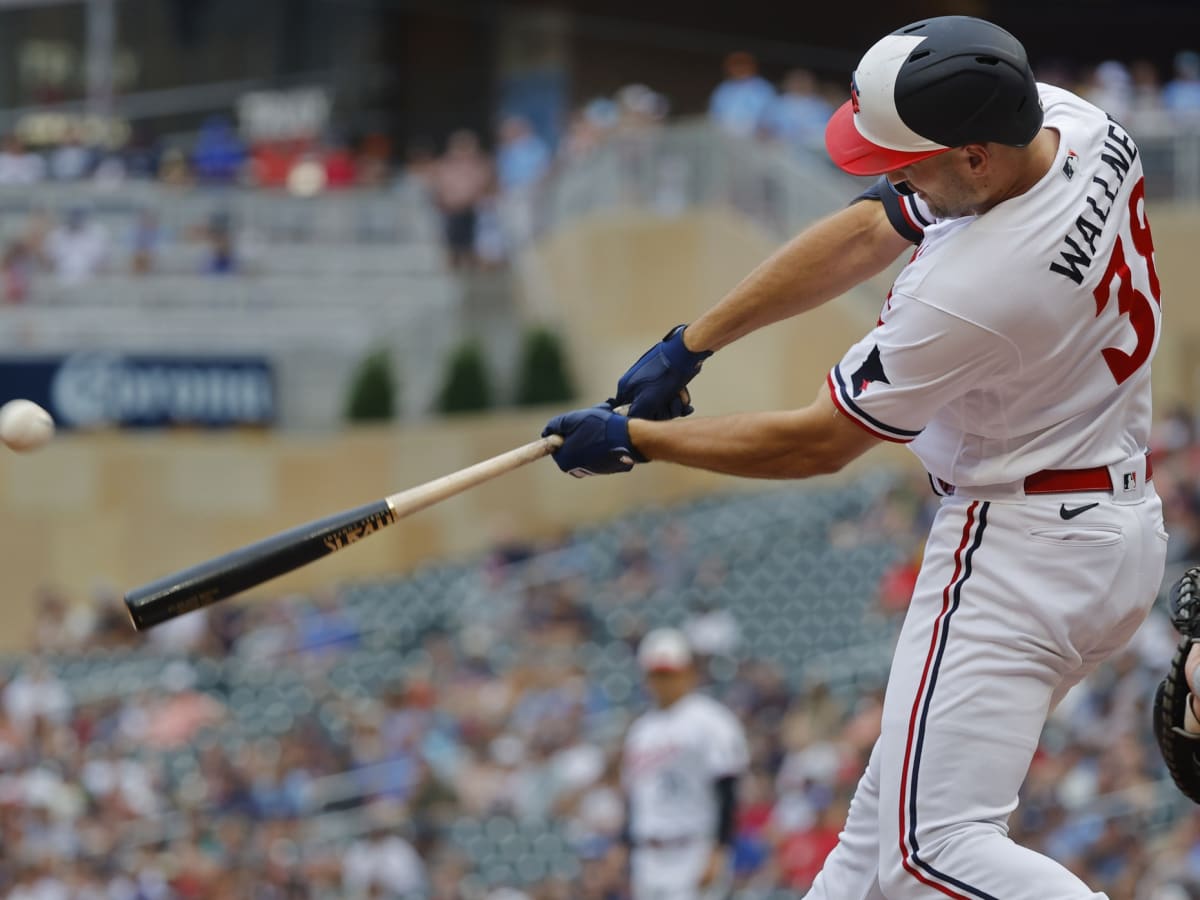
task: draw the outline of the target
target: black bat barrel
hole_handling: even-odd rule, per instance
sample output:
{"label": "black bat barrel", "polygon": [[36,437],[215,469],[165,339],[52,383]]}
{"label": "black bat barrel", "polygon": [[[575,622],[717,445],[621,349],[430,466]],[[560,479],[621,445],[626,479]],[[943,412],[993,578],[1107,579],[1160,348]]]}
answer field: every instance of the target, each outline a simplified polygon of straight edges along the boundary
{"label": "black bat barrel", "polygon": [[396,521],[395,513],[384,499],[302,525],[172,574],[128,592],[123,598],[135,629],[141,631],[191,611],[205,607],[289,572],[346,547]]}

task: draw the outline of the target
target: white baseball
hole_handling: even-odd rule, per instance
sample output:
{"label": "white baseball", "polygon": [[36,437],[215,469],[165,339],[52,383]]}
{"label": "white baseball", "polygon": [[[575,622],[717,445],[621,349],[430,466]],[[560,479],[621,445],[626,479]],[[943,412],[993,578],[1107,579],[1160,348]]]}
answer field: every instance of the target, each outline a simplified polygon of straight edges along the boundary
{"label": "white baseball", "polygon": [[13,450],[19,452],[26,452],[38,449],[50,441],[55,433],[55,426],[52,418],[48,412],[37,404],[25,399],[14,399],[0,406],[0,441]]}

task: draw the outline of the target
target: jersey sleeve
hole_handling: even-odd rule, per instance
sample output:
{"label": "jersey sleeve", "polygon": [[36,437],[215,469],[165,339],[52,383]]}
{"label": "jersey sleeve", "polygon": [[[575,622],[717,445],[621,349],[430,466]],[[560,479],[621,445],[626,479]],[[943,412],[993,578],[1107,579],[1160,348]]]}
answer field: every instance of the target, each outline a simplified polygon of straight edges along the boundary
{"label": "jersey sleeve", "polygon": [[828,375],[827,384],[836,407],[860,426],[883,440],[904,443],[913,440],[944,405],[1020,364],[1015,347],[1006,338],[914,298],[895,295],[879,326],[850,348]]}
{"label": "jersey sleeve", "polygon": [[704,742],[704,759],[708,775],[713,780],[742,774],[749,765],[749,753],[744,730],[740,722],[733,713],[723,707],[715,706],[701,735]]}
{"label": "jersey sleeve", "polygon": [[933,223],[934,217],[924,202],[919,199],[906,184],[893,185],[886,176],[882,176],[869,188],[851,202],[858,202],[866,200],[881,202],[889,221],[898,234],[916,245],[922,242],[925,228]]}

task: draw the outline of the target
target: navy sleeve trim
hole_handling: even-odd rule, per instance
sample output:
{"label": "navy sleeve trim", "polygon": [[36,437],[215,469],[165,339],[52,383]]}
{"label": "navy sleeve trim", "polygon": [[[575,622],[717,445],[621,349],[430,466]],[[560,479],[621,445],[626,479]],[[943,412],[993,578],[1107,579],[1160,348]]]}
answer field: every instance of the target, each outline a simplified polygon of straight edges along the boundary
{"label": "navy sleeve trim", "polygon": [[921,430],[906,430],[887,425],[862,410],[853,400],[840,370],[840,365],[836,365],[827,377],[827,382],[833,402],[841,412],[861,427],[879,438],[898,443],[908,443],[920,434]]}
{"label": "navy sleeve trim", "polygon": [[915,244],[919,244],[923,238],[923,230],[928,224],[920,214],[913,202],[893,186],[886,176],[881,176],[877,181],[852,201],[854,203],[866,200],[873,200],[882,203],[889,221],[898,234]]}

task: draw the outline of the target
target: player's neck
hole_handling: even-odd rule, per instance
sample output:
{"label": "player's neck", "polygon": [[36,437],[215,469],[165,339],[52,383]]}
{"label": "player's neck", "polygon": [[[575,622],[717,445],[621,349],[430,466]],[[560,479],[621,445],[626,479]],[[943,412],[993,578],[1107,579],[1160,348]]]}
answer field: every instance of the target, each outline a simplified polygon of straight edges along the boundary
{"label": "player's neck", "polygon": [[1002,188],[997,191],[979,211],[980,214],[1007,200],[1023,195],[1042,179],[1050,169],[1056,157],[1060,138],[1057,129],[1044,127],[1027,147],[1019,150],[1014,158],[1013,175]]}
{"label": "player's neck", "polygon": [[662,711],[671,709],[688,695],[691,691],[686,691],[677,695],[666,697],[659,696],[656,701],[657,708]]}

